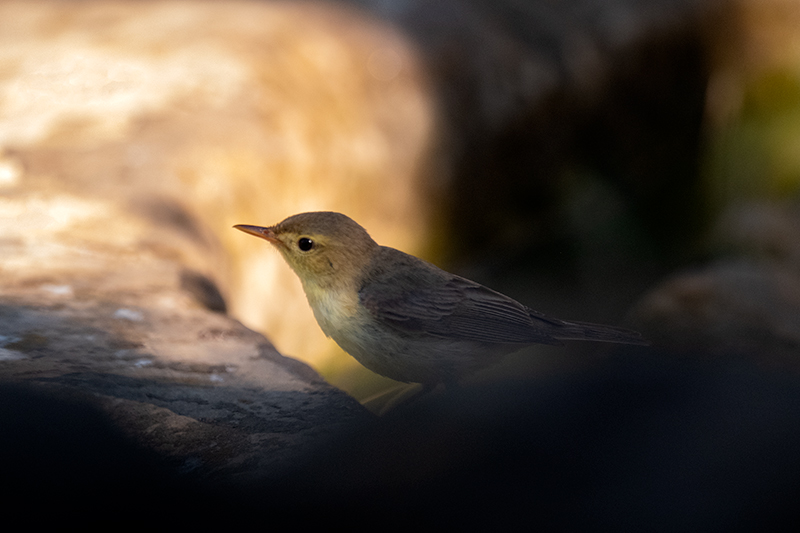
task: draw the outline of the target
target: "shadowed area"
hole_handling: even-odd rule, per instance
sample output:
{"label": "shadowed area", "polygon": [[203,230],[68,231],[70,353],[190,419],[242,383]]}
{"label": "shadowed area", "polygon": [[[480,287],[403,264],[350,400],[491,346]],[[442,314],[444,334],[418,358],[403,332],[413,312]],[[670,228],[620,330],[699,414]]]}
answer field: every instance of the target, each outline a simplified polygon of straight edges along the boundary
{"label": "shadowed area", "polygon": [[303,495],[319,495],[333,514],[368,512],[407,526],[423,521],[428,525],[472,528],[536,526],[545,530],[671,530],[754,531],[762,527],[790,529],[800,523],[795,501],[800,489],[797,473],[800,461],[794,452],[800,438],[796,424],[800,411],[800,388],[796,376],[760,370],[753,365],[681,364],[651,357],[653,352],[629,349],[592,370],[526,382],[511,381],[454,391],[399,408],[329,451],[286,484],[300,483]]}

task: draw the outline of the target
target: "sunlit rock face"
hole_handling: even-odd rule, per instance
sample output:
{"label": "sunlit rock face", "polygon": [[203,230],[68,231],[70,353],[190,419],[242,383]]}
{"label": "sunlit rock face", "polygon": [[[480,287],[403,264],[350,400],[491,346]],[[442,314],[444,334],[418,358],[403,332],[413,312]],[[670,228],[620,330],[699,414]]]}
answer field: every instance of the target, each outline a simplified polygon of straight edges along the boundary
{"label": "sunlit rock face", "polygon": [[3,285],[93,283],[124,270],[126,291],[158,283],[204,280],[195,292],[208,308],[227,311],[249,326],[265,332],[282,352],[310,360],[322,358],[330,346],[315,324],[297,280],[270,246],[230,228],[237,223],[270,225],[294,213],[311,210],[344,211],[367,227],[377,240],[415,252],[424,245],[428,207],[417,183],[432,168],[430,144],[435,118],[412,46],[390,27],[352,8],[303,2],[22,2],[0,3],[0,212]]}

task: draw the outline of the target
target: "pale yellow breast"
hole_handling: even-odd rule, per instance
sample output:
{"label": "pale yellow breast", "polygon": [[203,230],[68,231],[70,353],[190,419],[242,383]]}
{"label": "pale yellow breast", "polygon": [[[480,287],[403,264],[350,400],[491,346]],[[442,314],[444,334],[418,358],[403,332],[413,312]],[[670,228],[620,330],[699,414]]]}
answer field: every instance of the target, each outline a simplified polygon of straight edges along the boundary
{"label": "pale yellow breast", "polygon": [[352,287],[332,288],[322,289],[311,284],[305,284],[304,289],[308,300],[317,321],[324,333],[329,337],[334,336],[337,331],[349,329],[353,319],[358,311],[359,299],[357,291]]}

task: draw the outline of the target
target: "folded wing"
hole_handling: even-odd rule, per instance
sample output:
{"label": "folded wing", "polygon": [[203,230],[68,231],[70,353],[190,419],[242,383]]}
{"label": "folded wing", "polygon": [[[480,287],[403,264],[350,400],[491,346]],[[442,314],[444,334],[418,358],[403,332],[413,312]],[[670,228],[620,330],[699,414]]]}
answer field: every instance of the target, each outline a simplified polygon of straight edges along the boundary
{"label": "folded wing", "polygon": [[401,331],[426,334],[439,337],[493,344],[526,344],[535,343],[559,345],[561,340],[585,340],[637,344],[647,344],[638,333],[622,328],[579,322],[565,321],[546,316],[525,306],[513,299],[476,283],[435,268],[420,268],[420,264],[433,267],[412,256],[387,248],[384,253],[391,255],[392,270],[372,272],[359,292],[361,303],[379,322]]}

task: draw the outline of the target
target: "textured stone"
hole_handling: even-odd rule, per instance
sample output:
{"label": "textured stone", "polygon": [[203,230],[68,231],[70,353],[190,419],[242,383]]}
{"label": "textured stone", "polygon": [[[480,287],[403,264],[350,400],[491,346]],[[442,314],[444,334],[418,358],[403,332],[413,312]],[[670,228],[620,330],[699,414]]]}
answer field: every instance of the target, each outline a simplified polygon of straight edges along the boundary
{"label": "textured stone", "polygon": [[[200,307],[179,287],[178,276],[162,272],[163,282],[126,293],[124,286],[133,276],[122,266],[104,271],[103,289],[83,273],[79,279],[58,278],[59,286],[37,281],[15,287],[3,286],[0,301],[0,356],[3,382],[22,385],[54,398],[68,397],[100,411],[134,443],[172,461],[177,468],[204,477],[240,476],[262,478],[284,468],[317,440],[349,420],[369,416],[355,400],[328,385],[306,364],[281,356],[266,339],[227,316]],[[155,265],[140,262],[137,266],[139,276]],[[85,292],[84,283],[93,286],[91,294]]]}

